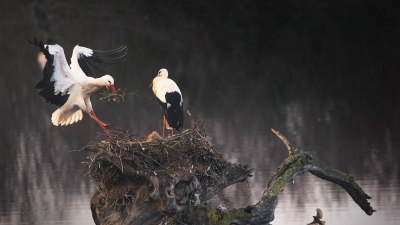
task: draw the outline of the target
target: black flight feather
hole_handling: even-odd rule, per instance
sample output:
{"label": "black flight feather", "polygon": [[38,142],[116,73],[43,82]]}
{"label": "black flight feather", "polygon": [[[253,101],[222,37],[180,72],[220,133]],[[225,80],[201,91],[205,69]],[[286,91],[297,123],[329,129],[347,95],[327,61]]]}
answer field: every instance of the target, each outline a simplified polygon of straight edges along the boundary
{"label": "black flight feather", "polygon": [[62,95],[61,93],[55,95],[54,85],[55,81],[51,81],[51,79],[54,73],[54,56],[49,53],[48,47],[46,48],[43,42],[35,39],[33,41],[29,40],[28,42],[38,47],[39,47],[40,51],[45,55],[47,61],[43,71],[44,78],[35,86],[36,89],[40,89],[39,93],[38,94],[43,97],[46,101],[46,102],[50,102],[52,104],[60,106],[64,105],[67,100],[69,96],[69,94]]}
{"label": "black flight feather", "polygon": [[97,76],[97,74],[100,70],[99,65],[109,65],[125,61],[127,56],[128,48],[126,45],[124,45],[116,49],[104,51],[98,50],[93,50],[93,54],[89,57],[82,54],[81,53],[78,57],[78,63],[84,73],[89,76]]}

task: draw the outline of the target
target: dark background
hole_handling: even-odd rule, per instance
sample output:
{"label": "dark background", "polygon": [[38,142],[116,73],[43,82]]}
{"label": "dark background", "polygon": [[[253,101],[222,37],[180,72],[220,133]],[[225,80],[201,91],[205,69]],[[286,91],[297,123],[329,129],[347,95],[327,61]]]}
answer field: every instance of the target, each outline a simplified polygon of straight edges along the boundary
{"label": "dark background", "polygon": [[255,175],[249,184],[229,191],[234,206],[253,204],[262,192],[266,181],[285,156],[282,146],[269,130],[272,127],[282,132],[295,144],[309,151],[329,165],[354,175],[373,198],[373,204],[378,210],[378,214],[368,218],[340,189],[307,176],[286,190],[276,212],[291,222],[289,212],[302,209],[311,211],[300,211],[293,223],[307,223],[316,207],[327,207],[328,223],[343,223],[340,218],[352,217],[354,223],[396,224],[400,219],[397,215],[400,185],[399,149],[400,101],[400,9],[398,1],[347,0],[227,1],[127,1],[84,1],[18,0],[1,3],[0,14],[0,101],[2,105],[0,113],[0,154],[0,207],[1,211],[0,224],[48,223],[83,224],[92,223],[88,203],[96,188],[83,173],[79,165],[87,153],[77,151],[90,142],[104,138],[98,126],[85,115],[83,122],[67,127],[53,127],[50,122],[50,115],[56,108],[37,96],[34,86],[42,77],[36,61],[37,49],[26,42],[33,37],[62,45],[69,60],[73,47],[77,44],[96,49],[113,49],[125,43],[130,47],[127,62],[104,69],[115,78],[116,86],[128,92],[125,102],[118,104],[99,100],[100,94],[93,95],[92,101],[99,118],[116,126],[143,135],[161,128],[161,113],[148,86],[159,69],[165,67],[182,90],[185,106],[206,128],[212,140],[226,156],[227,160],[246,162],[255,168]]}

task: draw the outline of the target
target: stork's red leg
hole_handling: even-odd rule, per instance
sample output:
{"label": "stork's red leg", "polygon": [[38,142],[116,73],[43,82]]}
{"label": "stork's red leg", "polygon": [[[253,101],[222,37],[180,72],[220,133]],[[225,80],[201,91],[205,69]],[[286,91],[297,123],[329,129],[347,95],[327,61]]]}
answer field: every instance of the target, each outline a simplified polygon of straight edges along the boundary
{"label": "stork's red leg", "polygon": [[104,129],[110,126],[112,124],[107,124],[103,122],[99,119],[98,118],[94,112],[95,111],[90,111],[92,112],[89,112],[90,117],[94,120]]}
{"label": "stork's red leg", "polygon": [[110,125],[103,122],[99,119],[97,117],[94,112],[95,111],[91,111],[87,113],[89,114],[89,115],[96,123],[100,124],[99,125],[104,131],[109,138],[112,137],[112,132],[105,129]]}
{"label": "stork's red leg", "polygon": [[163,120],[162,131],[162,136],[164,139],[165,135],[165,130],[166,124],[166,120],[165,116],[163,116]]}

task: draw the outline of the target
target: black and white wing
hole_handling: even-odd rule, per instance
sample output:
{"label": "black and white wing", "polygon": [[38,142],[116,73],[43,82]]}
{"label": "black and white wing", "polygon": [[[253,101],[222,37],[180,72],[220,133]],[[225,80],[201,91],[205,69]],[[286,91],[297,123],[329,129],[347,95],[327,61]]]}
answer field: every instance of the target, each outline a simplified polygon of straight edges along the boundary
{"label": "black and white wing", "polygon": [[62,47],[58,45],[44,45],[42,41],[34,40],[29,42],[38,47],[45,56],[47,61],[43,70],[43,79],[36,85],[36,89],[40,89],[39,95],[43,97],[46,101],[56,105],[61,106],[66,102],[69,96],[68,92],[71,87],[74,83],[71,73],[70,69],[66,60],[64,52]]}
{"label": "black and white wing", "polygon": [[162,79],[157,82],[155,89],[155,94],[163,112],[170,126],[178,130],[183,126],[183,100],[181,92],[179,88],[176,83],[172,80],[167,78],[168,79]]}
{"label": "black and white wing", "polygon": [[92,76],[96,77],[100,75],[97,74],[100,70],[98,66],[103,65],[109,65],[124,61],[127,55],[128,49],[126,45],[124,45],[116,49],[104,51],[99,50],[95,50],[82,46],[76,45],[73,52],[71,59],[71,70],[75,73],[81,74],[82,72],[87,76]]}

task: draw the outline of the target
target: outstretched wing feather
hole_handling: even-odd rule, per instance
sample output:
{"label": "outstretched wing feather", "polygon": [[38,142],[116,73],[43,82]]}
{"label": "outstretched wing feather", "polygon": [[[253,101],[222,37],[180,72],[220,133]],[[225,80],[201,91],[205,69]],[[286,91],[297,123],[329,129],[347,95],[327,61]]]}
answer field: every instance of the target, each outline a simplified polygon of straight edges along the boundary
{"label": "outstretched wing feather", "polygon": [[[43,74],[44,76],[42,80],[38,82],[35,88],[40,90],[38,94],[43,97],[46,101],[59,106],[63,105],[67,100],[69,96],[68,91],[72,84],[68,72],[69,68],[66,62],[65,57],[63,51],[59,52],[56,56],[49,51],[49,45],[45,46],[43,42],[35,39],[32,41],[28,41],[32,44],[39,47],[40,51],[45,55],[47,61],[43,70]],[[52,45],[57,50],[62,48],[57,45]]]}
{"label": "outstretched wing feather", "polygon": [[[75,46],[73,56],[77,58],[77,62],[80,68],[86,75],[91,76],[97,77],[99,72],[101,71],[99,65],[110,65],[125,61],[127,55],[128,49],[126,45],[124,45],[116,49],[104,51],[100,50],[93,50],[85,47],[79,46]],[[73,66],[71,64],[71,69]],[[74,62],[70,63],[73,64]]]}

